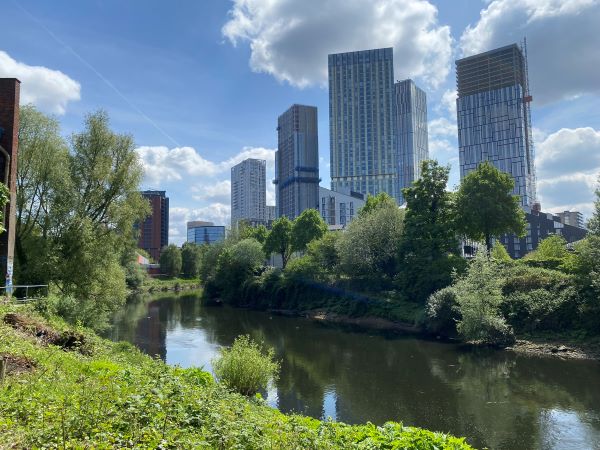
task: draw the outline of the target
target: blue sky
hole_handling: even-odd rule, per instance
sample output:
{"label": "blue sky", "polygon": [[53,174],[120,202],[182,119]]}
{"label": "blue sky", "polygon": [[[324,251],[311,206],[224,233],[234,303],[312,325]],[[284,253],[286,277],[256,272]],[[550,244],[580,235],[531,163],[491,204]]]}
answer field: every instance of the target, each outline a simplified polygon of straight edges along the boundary
{"label": "blue sky", "polygon": [[[114,130],[133,134],[145,169],[144,188],[166,189],[171,200],[171,240],[179,244],[183,239],[186,220],[204,219],[226,224],[229,220],[229,167],[248,156],[267,158],[270,176],[277,136],[275,131],[277,116],[295,102],[318,106],[321,179],[329,186],[328,92],[325,85],[327,53],[393,46],[397,79],[412,78],[428,93],[430,156],[452,166],[451,186],[458,184],[456,135],[454,59],[528,38],[528,45],[539,198],[545,211],[577,209],[590,214],[595,182],[600,171],[600,36],[596,30],[600,19],[599,0],[456,0],[448,1],[404,0],[211,0],[179,2],[139,1],[90,1],[86,2],[6,0],[2,1],[3,28],[0,43],[0,77],[16,77],[22,80],[22,100],[60,118],[65,137],[81,129],[85,113],[104,108],[109,114]],[[274,202],[273,187],[269,184],[268,200]]]}

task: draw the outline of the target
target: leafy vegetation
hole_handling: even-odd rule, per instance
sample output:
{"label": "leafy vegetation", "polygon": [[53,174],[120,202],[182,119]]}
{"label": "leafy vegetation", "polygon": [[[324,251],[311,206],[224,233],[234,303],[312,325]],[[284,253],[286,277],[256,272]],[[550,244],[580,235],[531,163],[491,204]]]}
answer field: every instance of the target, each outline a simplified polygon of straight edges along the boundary
{"label": "leafy vegetation", "polygon": [[[0,385],[0,447],[21,448],[240,448],[253,449],[276,448],[343,448],[470,449],[464,439],[389,422],[381,427],[370,424],[352,426],[337,422],[324,422],[298,415],[286,415],[264,405],[260,399],[250,400],[214,382],[209,374],[197,368],[184,369],[170,366],[142,354],[129,344],[107,342],[85,329],[75,330],[84,337],[85,346],[67,351],[54,346],[47,346],[33,335],[27,335],[4,323],[0,323],[0,354],[18,356],[29,362],[29,371],[18,373],[8,372],[6,381]],[[57,330],[69,330],[65,323],[54,317],[45,325]],[[40,320],[24,307],[18,313]],[[0,306],[1,318],[9,311],[6,306]]]}

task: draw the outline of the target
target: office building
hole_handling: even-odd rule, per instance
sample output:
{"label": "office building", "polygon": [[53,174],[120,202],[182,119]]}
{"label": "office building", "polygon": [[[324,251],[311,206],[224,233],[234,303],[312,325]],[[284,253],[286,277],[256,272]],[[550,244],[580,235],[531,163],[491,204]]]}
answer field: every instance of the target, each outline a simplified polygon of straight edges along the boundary
{"label": "office building", "polygon": [[577,211],[566,211],[556,214],[559,218],[562,224],[575,226],[581,228],[585,228],[585,224],[583,214]]}
{"label": "office building", "polygon": [[215,226],[213,222],[199,221],[187,222],[187,242],[199,245],[207,244],[209,245],[214,243],[223,241],[225,238],[225,226]]}
{"label": "office building", "polygon": [[398,196],[400,204],[404,203],[401,189],[410,187],[421,175],[421,163],[429,158],[427,118],[427,103],[425,91],[421,90],[412,80],[408,79],[394,83],[394,109],[396,124],[396,143],[398,158],[398,179],[399,185]]}
{"label": "office building", "polygon": [[162,248],[168,245],[169,215],[169,199],[166,195],[166,191],[159,191],[149,190],[141,192],[142,196],[149,201],[151,212],[149,216],[142,222],[136,226],[139,231],[138,247],[144,249],[155,262],[159,260]]}
{"label": "office building", "polygon": [[276,218],[276,206],[274,205],[267,205],[266,208],[266,218],[265,223],[266,221],[266,226],[270,228],[273,222]]}
{"label": "office building", "polygon": [[386,192],[399,201],[398,159],[394,136],[396,128],[393,103],[394,95],[393,48],[378,49],[335,54],[328,55],[329,92],[330,150],[331,187],[333,191],[348,190],[365,194],[375,195],[381,192]]}
{"label": "office building", "polygon": [[457,81],[457,115],[460,167],[461,179],[478,166],[482,161],[489,161],[500,170],[511,175],[515,182],[514,194],[520,196],[522,206],[533,206],[536,200],[536,186],[534,162],[534,152],[531,134],[530,103],[532,98],[529,92],[526,51],[514,44],[456,61]]}
{"label": "office building", "polygon": [[253,226],[266,223],[266,161],[262,160],[249,158],[232,167],[231,170],[231,220],[232,228],[236,226],[241,219]]}
{"label": "office building", "polygon": [[316,107],[295,104],[278,118],[278,147],[275,157],[276,213],[278,217],[287,216],[291,221],[301,214],[305,209],[318,208],[318,193],[319,173],[317,109]]}
{"label": "office building", "polygon": [[364,206],[365,202],[364,195],[353,191],[348,191],[345,193],[332,191],[323,187],[319,187],[319,211],[327,225],[331,227],[338,226],[344,229],[357,215],[359,210]]}

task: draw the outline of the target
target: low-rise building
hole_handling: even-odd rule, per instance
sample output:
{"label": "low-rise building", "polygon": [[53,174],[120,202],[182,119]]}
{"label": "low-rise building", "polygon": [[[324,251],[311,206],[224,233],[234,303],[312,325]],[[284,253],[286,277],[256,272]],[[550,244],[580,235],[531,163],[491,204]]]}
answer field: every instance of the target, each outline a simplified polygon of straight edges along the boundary
{"label": "low-rise building", "polygon": [[319,212],[329,227],[333,229],[347,226],[354,218],[358,214],[358,210],[364,206],[365,202],[364,195],[353,191],[341,192],[337,192],[323,187],[319,187]]}
{"label": "low-rise building", "polygon": [[207,244],[211,244],[225,240],[225,226],[220,226],[216,225],[212,222],[200,221],[187,222],[187,242],[194,243],[198,245]]}

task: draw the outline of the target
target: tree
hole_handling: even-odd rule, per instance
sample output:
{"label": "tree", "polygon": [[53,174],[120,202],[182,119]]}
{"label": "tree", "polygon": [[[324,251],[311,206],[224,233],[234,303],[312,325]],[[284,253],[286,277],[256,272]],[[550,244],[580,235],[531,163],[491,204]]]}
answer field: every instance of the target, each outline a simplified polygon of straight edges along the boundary
{"label": "tree", "polygon": [[379,283],[391,281],[397,271],[399,246],[402,236],[404,212],[395,203],[382,205],[369,213],[358,217],[351,222],[346,230],[339,239],[337,247],[340,258],[340,267],[345,274],[353,278],[372,281]]}
{"label": "tree", "polygon": [[230,246],[225,246],[218,257],[216,273],[212,281],[213,287],[216,288],[220,295],[225,301],[236,302],[241,297],[240,293],[246,281],[258,272],[259,268],[263,265],[265,258],[263,247],[254,239],[244,239]]}
{"label": "tree", "polygon": [[200,267],[202,258],[202,252],[201,248],[197,244],[187,242],[183,244],[181,252],[182,262],[182,269],[183,275],[187,278],[194,278],[198,276],[200,271]]}
{"label": "tree", "polygon": [[308,244],[306,254],[315,261],[315,262],[321,269],[321,271],[327,274],[333,274],[338,266],[340,259],[338,251],[336,246],[342,234],[338,232],[327,232],[322,238],[312,241]]}
{"label": "tree", "polygon": [[358,212],[359,217],[368,215],[372,212],[381,207],[392,206],[397,206],[396,202],[391,196],[384,192],[381,192],[375,196],[368,195],[365,204]]}
{"label": "tree", "polygon": [[327,231],[327,225],[319,213],[316,209],[306,209],[294,220],[292,228],[292,250],[301,252],[305,251],[308,244],[312,241],[321,238]]}
{"label": "tree", "polygon": [[268,229],[263,225],[259,225],[255,227],[247,226],[243,227],[240,231],[240,239],[246,239],[250,238],[254,239],[263,245],[268,235]]}
{"label": "tree", "polygon": [[588,229],[591,235],[592,234],[600,237],[600,176],[598,179],[598,186],[595,190],[596,199],[594,203],[594,212],[591,218],[588,223]]}
{"label": "tree", "polygon": [[490,257],[495,261],[499,263],[505,264],[509,264],[513,263],[513,261],[506,249],[499,241],[496,241],[490,253]]}
{"label": "tree", "polygon": [[431,160],[422,162],[421,178],[415,181],[410,188],[403,189],[403,195],[407,202],[403,236],[400,248],[400,263],[399,284],[402,292],[410,299],[425,301],[430,294],[450,284],[452,280],[452,272],[464,262],[459,256],[459,245],[453,221],[452,196],[446,189],[450,168],[441,166],[436,161]]}
{"label": "tree", "polygon": [[180,249],[175,244],[171,244],[166,247],[162,249],[160,256],[160,266],[161,272],[169,277],[176,277],[180,275],[182,267],[182,253]]}
{"label": "tree", "polygon": [[492,248],[492,239],[506,233],[514,233],[519,236],[524,236],[526,229],[524,212],[520,207],[519,197],[511,194],[515,183],[508,174],[502,172],[486,161],[481,164],[463,179],[456,196],[456,220],[457,230],[468,238],[477,241],[484,240],[489,254]]}
{"label": "tree", "polygon": [[274,253],[281,255],[282,259],[282,265],[284,270],[292,253],[292,232],[293,226],[291,221],[285,216],[283,216],[275,220],[264,244],[264,250],[267,255]]}

